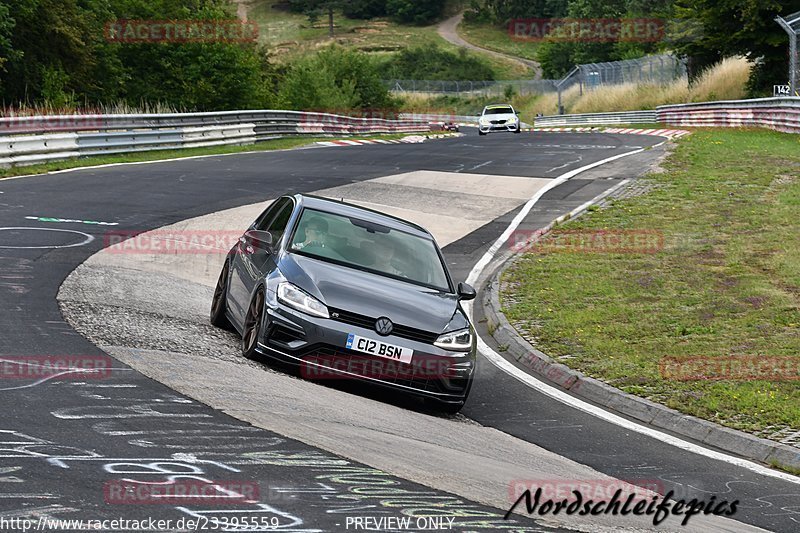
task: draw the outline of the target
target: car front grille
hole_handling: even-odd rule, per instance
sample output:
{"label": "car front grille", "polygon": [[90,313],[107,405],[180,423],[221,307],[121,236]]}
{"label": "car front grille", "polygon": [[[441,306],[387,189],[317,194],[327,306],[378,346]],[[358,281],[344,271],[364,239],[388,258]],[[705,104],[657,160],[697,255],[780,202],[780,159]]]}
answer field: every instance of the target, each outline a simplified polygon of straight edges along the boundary
{"label": "car front grille", "polygon": [[504,120],[492,120],[491,123],[494,124],[504,124],[508,121]]}
{"label": "car front grille", "polygon": [[[403,338],[427,344],[433,344],[439,336],[439,333],[430,332],[406,326],[395,323],[393,328],[392,335]],[[374,318],[350,312],[344,310],[331,308],[329,309],[332,319],[374,331],[375,324],[377,317]]]}

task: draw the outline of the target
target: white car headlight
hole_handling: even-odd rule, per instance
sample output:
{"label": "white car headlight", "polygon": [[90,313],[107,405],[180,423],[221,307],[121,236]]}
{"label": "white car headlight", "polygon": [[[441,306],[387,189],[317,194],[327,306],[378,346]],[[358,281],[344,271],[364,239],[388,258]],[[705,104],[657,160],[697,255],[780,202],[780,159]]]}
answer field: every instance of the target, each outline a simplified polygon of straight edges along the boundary
{"label": "white car headlight", "polygon": [[509,122],[514,123],[518,121],[518,117],[515,116],[510,119],[509,118]]}
{"label": "white car headlight", "polygon": [[480,117],[479,122],[482,125],[488,125],[489,123],[489,119],[486,117],[482,117],[484,116]]}
{"label": "white car headlight", "polygon": [[327,307],[318,300],[304,291],[289,282],[283,282],[278,285],[277,292],[277,297],[279,301],[292,308],[310,315],[325,318],[330,318]]}
{"label": "white car headlight", "polygon": [[472,345],[472,335],[469,328],[463,328],[465,329],[458,330],[444,334],[438,337],[434,344],[436,346],[446,350],[457,351],[467,351],[471,349]]}

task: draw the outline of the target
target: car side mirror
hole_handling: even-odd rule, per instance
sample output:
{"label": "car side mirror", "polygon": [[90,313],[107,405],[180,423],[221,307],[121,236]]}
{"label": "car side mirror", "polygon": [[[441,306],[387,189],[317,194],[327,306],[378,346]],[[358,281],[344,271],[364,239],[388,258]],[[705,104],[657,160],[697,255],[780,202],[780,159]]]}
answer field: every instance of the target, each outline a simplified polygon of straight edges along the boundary
{"label": "car side mirror", "polygon": [[272,235],[269,231],[252,229],[254,230],[249,230],[245,233],[244,238],[248,244],[256,248],[264,250],[270,254],[272,250],[272,243],[273,239]]}
{"label": "car side mirror", "polygon": [[519,111],[515,111],[515,115],[519,115],[521,113]]}
{"label": "car side mirror", "polygon": [[457,288],[459,299],[463,301],[472,300],[476,298],[476,292],[474,288],[470,285],[462,282],[458,284],[458,288]]}

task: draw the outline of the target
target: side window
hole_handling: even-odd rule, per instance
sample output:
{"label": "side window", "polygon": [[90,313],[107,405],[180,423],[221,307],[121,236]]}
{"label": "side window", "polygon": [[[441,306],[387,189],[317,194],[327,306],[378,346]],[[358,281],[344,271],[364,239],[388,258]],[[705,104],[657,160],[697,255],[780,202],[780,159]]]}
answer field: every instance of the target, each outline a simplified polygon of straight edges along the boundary
{"label": "side window", "polygon": [[279,198],[272,203],[257,219],[253,225],[253,229],[260,230],[267,230],[269,223],[274,219],[276,214],[280,211],[281,208],[285,206],[285,202],[290,201],[286,198]]}
{"label": "side window", "polygon": [[277,214],[266,229],[271,232],[273,237],[273,243],[277,244],[281,239],[285,231],[291,217],[293,210],[293,204],[291,200],[287,199],[287,202]]}

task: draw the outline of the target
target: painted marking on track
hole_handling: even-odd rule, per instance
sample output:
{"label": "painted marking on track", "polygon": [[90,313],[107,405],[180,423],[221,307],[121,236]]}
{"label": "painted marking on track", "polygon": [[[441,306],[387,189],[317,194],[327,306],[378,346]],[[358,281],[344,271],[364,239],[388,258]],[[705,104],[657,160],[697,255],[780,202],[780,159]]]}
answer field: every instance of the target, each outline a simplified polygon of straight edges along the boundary
{"label": "painted marking on track", "polygon": [[89,225],[93,225],[114,226],[120,224],[116,222],[106,222],[89,220],[73,219],[67,219],[54,217],[34,216],[26,216],[25,218],[29,220],[33,220],[41,222],[64,223],[77,223]]}
{"label": "painted marking on track", "polygon": [[0,231],[18,230],[33,231],[44,231],[70,233],[77,234],[85,238],[81,242],[65,245],[30,246],[14,246],[0,245],[0,248],[5,249],[59,249],[83,246],[94,241],[95,237],[86,233],[74,230],[68,230],[48,228],[26,227],[0,227]]}
{"label": "painted marking on track", "polygon": [[[477,340],[479,350],[484,357],[497,367],[524,384],[553,399],[598,418],[621,427],[644,435],[686,451],[743,468],[758,474],[800,484],[800,477],[774,470],[751,461],[714,451],[652,428],[647,427],[617,415],[570,395],[566,392],[543,382],[513,365],[490,347],[479,336]],[[640,153],[645,149],[640,149],[610,157],[571,171],[555,179],[536,193],[525,205],[501,235],[475,265],[467,278],[466,283],[474,285],[486,267],[539,200],[546,192],[583,172],[621,158]],[[472,319],[472,302],[464,302],[464,308]],[[665,143],[659,143],[652,148],[660,146]]]}

